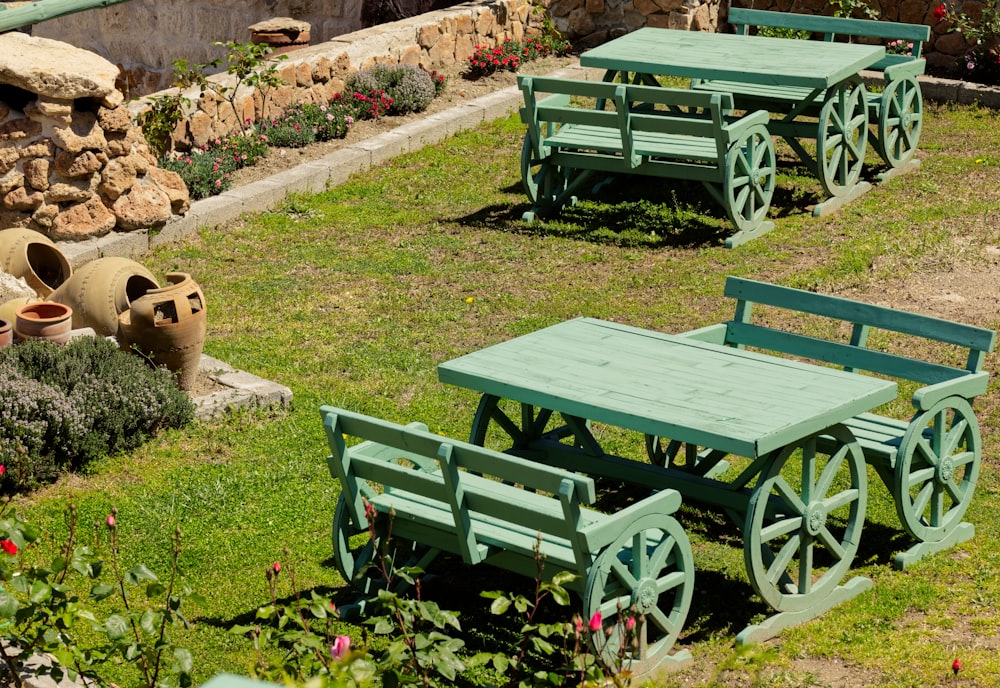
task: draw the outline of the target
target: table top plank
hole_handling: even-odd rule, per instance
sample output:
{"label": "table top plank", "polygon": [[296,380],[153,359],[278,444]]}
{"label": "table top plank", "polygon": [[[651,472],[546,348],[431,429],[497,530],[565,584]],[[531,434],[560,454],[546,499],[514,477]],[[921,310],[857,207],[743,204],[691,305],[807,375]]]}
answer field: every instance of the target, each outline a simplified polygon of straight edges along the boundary
{"label": "table top plank", "polygon": [[804,87],[824,89],[836,84],[881,60],[886,54],[883,46],[674,30],[645,27],[581,53],[580,60],[582,66],[611,70],[714,80],[727,80],[767,85]]}
{"label": "table top plank", "polygon": [[896,383],[782,358],[699,342],[676,336],[588,318],[577,318],[440,364],[440,381],[604,423],[676,439],[753,458],[896,398]]}

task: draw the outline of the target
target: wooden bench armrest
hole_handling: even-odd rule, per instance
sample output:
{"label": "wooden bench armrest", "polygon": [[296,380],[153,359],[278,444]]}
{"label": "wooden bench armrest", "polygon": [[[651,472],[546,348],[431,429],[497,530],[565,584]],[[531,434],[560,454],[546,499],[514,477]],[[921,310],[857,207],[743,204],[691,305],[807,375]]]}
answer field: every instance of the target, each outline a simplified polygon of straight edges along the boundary
{"label": "wooden bench armrest", "polygon": [[766,127],[770,119],[770,114],[765,110],[757,110],[742,117],[723,126],[723,131],[726,132],[729,141],[737,140],[750,128],[754,126],[761,125]]}
{"label": "wooden bench armrest", "polygon": [[588,551],[595,554],[612,542],[620,535],[628,524],[637,520],[648,514],[657,514],[670,515],[677,511],[681,504],[681,494],[675,490],[665,489],[649,496],[636,503],[618,511],[604,519],[580,530],[580,534]]}
{"label": "wooden bench armrest", "polygon": [[[926,70],[926,60],[922,58],[914,58],[907,56],[901,56],[889,55],[875,67],[882,66],[885,79],[889,81],[896,79],[904,75],[908,75],[916,76],[924,74]],[[897,58],[902,57],[900,61],[891,60],[888,58]]]}
{"label": "wooden bench armrest", "polygon": [[948,397],[957,396],[970,400],[986,391],[990,374],[984,371],[967,375],[950,380],[922,387],[915,392],[912,398],[912,405],[919,410],[926,410],[932,407],[938,402]]}

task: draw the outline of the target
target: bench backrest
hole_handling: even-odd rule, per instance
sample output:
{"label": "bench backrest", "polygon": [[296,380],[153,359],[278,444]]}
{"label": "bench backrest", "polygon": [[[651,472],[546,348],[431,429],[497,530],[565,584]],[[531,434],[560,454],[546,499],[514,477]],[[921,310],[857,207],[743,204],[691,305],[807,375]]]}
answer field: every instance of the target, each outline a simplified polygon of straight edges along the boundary
{"label": "bench backrest", "polygon": [[[852,370],[863,370],[926,384],[933,384],[981,372],[986,354],[993,350],[996,334],[990,330],[933,317],[816,293],[729,276],[725,288],[725,295],[737,300],[736,315],[726,326],[725,344],[749,346],[825,362]],[[755,324],[751,320],[753,304],[762,304],[849,322],[852,327],[849,342],[837,342]],[[909,335],[968,349],[968,354],[963,369],[867,348],[868,335],[872,328]]]}
{"label": "bench backrest", "polygon": [[[524,95],[524,106],[521,115],[531,137],[542,136],[547,123],[587,125],[617,129],[620,133],[622,155],[633,158],[635,132],[651,132],[716,140],[717,160],[724,159],[729,140],[724,128],[733,109],[732,94],[629,84],[519,75],[518,84]],[[597,109],[596,105],[602,101],[614,104],[614,110]],[[572,105],[570,101],[573,97],[586,99],[582,104]]]}
{"label": "bench backrest", "polygon": [[[458,551],[468,563],[478,563],[483,557],[473,519],[473,514],[482,514],[492,519],[572,542],[578,561],[585,561],[586,543],[580,535],[580,505],[590,505],[596,500],[596,488],[591,478],[430,433],[423,424],[416,423],[404,426],[331,406],[320,408],[331,454],[328,459],[331,474],[340,481],[348,510],[353,522],[364,528],[367,524],[361,480],[383,486],[387,492],[402,490],[450,508],[453,523],[441,524],[454,529]],[[367,440],[349,447],[344,436]],[[523,486],[520,493],[511,484]],[[498,478],[497,482],[483,480],[490,477]],[[419,466],[417,471],[405,461]]]}
{"label": "bench backrest", "polygon": [[931,28],[927,25],[851,18],[835,17],[787,12],[779,12],[731,7],[729,11],[728,22],[733,25],[739,34],[746,35],[751,27],[767,27],[810,32],[826,41],[834,41],[837,37],[852,38],[874,38],[886,41],[902,40],[912,44],[911,55],[888,54],[870,69],[883,70],[894,65],[921,60],[923,42],[929,41]]}

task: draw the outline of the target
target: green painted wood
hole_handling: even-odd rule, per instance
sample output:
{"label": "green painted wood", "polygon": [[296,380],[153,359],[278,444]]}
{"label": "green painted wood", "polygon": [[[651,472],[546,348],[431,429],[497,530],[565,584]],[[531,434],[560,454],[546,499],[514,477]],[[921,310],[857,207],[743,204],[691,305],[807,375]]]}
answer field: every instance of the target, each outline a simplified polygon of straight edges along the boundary
{"label": "green painted wood", "polygon": [[[679,493],[667,488],[610,515],[582,506],[596,500],[593,478],[432,434],[419,424],[404,426],[326,405],[320,409],[331,453],[327,465],[344,490],[334,526],[338,570],[352,574],[363,572],[388,526],[385,515],[392,514],[392,542],[404,555],[428,560],[427,552],[447,551],[461,556],[469,564],[487,563],[530,577],[538,576],[536,553],[544,557],[543,579],[548,580],[559,571],[569,571],[578,577],[567,586],[587,600],[617,598],[636,600],[649,620],[638,630],[640,641],[637,646],[625,645],[623,638],[606,640],[596,650],[605,651],[607,642],[618,656],[632,661],[637,674],[648,672],[667,661],[687,661],[686,653],[669,653],[685,619],[693,594],[693,569],[690,545],[681,527],[671,515],[681,506]],[[353,549],[343,542],[367,529],[367,514],[351,512],[354,528],[347,527],[348,506],[363,498],[380,516],[375,521],[375,540]],[[634,556],[646,564],[638,577],[626,577],[610,562],[623,562]],[[608,612],[609,626],[622,628],[630,603]],[[369,595],[379,581],[351,574],[347,579]],[[365,440],[349,447],[345,435]],[[647,560],[647,550],[660,553]],[[595,563],[599,563],[601,575],[594,574]],[[649,579],[659,580],[651,589]],[[595,577],[602,582],[595,590]]]}
{"label": "green painted wood", "polygon": [[774,223],[765,221],[775,183],[776,170],[773,143],[766,127],[770,120],[765,110],[741,116],[732,114],[732,95],[613,82],[582,82],[577,80],[519,75],[517,80],[525,101],[520,115],[527,128],[521,163],[522,180],[533,208],[524,215],[526,220],[557,211],[580,185],[568,179],[583,179],[582,173],[597,172],[634,174],[701,181],[725,210],[738,231],[726,243],[731,247],[771,229]]}
{"label": "green painted wood", "polygon": [[[724,343],[736,347],[752,347],[895,378],[914,381],[924,385],[913,394],[914,415],[908,422],[865,412],[844,421],[859,441],[865,457],[891,491],[902,526],[919,543],[895,560],[901,567],[942,548],[938,543],[960,541],[975,530],[961,521],[972,499],[981,464],[982,446],[979,424],[970,402],[987,390],[989,374],[982,370],[984,356],[994,349],[996,332],[939,318],[731,276],[725,286],[725,295],[736,299],[736,314],[730,322],[696,331],[687,336],[718,340],[721,325],[725,325]],[[849,341],[833,341],[753,324],[754,305],[765,305],[847,322],[852,330]],[[871,330],[881,330],[969,349],[964,368],[866,348]]]}
{"label": "green painted wood", "polygon": [[884,57],[884,47],[850,44],[791,41],[784,39],[683,31],[645,27],[582,53],[580,57],[580,65],[618,72],[635,72],[654,75],[668,75],[707,80],[717,79],[772,86],[794,86],[825,89],[866,68]]}
{"label": "green painted wood", "polygon": [[755,458],[896,397],[895,383],[785,359],[725,347],[595,319],[583,318],[568,321],[443,363],[437,368],[441,381],[558,412]]}

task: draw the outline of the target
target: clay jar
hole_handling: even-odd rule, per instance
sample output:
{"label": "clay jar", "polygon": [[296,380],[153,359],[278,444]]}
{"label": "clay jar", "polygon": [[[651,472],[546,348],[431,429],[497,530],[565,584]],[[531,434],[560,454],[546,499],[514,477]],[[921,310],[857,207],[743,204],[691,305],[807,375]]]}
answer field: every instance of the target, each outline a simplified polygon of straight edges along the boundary
{"label": "clay jar", "polygon": [[196,379],[207,328],[205,300],[199,285],[186,273],[173,272],[166,275],[169,286],[153,289],[131,303],[131,307],[119,316],[119,344],[125,350],[136,350],[156,365],[162,365],[177,375],[179,387],[184,390],[191,390]]}
{"label": "clay jar", "polygon": [[89,262],[78,269],[50,296],[48,300],[70,306],[73,310],[73,328],[91,327],[98,336],[116,336],[119,328],[119,315],[129,309],[132,301],[159,287],[153,275],[144,266],[130,259],[121,257],[104,257]]}
{"label": "clay jar", "polygon": [[10,322],[0,319],[0,349],[4,348],[12,344],[13,340],[13,327]]}
{"label": "clay jar", "polygon": [[72,327],[72,309],[64,304],[45,302],[27,303],[17,309],[14,329],[17,339],[22,341],[33,340],[47,340],[57,344],[64,344],[69,340]]}
{"label": "clay jar", "polygon": [[49,238],[39,232],[23,228],[9,228],[0,231],[0,268],[14,277],[21,277],[41,297],[46,297],[66,281],[72,275],[72,269],[66,257]]}

